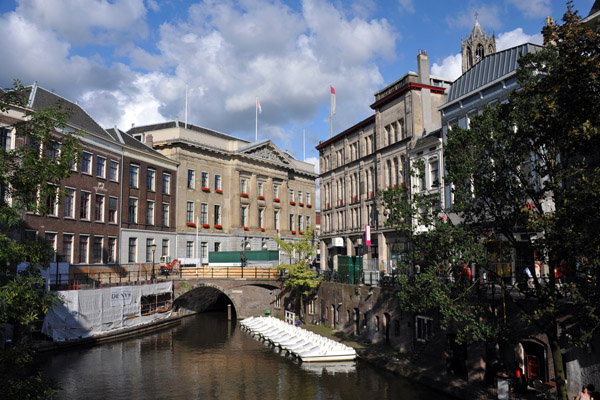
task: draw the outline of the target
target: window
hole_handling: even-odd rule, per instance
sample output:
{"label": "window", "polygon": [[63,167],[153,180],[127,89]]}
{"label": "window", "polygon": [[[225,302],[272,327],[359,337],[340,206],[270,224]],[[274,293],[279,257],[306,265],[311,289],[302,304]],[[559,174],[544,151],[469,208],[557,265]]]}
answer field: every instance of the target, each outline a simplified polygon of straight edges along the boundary
{"label": "window", "polygon": [[201,215],[200,217],[201,221],[199,221],[203,224],[208,224],[208,204],[204,203],[201,203]]}
{"label": "window", "polygon": [[75,193],[75,189],[70,188],[66,188],[65,192],[64,203],[64,217],[67,218],[74,218],[74,211]]}
{"label": "window", "polygon": [[138,219],[137,218],[137,213],[138,199],[134,198],[129,198],[128,215],[128,222],[131,223],[137,223]]}
{"label": "window", "polygon": [[96,161],[96,176],[99,177],[104,178],[105,176],[106,159],[103,157],[97,156]]}
{"label": "window", "polygon": [[166,173],[163,173],[162,178],[162,190],[163,194],[170,194],[170,174]]}
{"label": "window", "polygon": [[306,216],[306,227],[308,230],[311,226],[311,218],[310,216]]}
{"label": "window", "polygon": [[81,171],[82,173],[91,174],[91,166],[92,154],[85,152],[83,152],[81,159],[82,170]]}
{"label": "window", "polygon": [[61,261],[65,262],[72,263],[72,253],[73,239],[73,235],[71,234],[63,234],[63,238],[62,253]]}
{"label": "window", "polygon": [[243,206],[242,208],[241,206],[241,225],[245,227],[249,226],[248,225],[248,208],[247,206]]}
{"label": "window", "polygon": [[312,193],[308,192],[306,194],[306,202],[307,204],[311,204],[311,194]]}
{"label": "window", "polygon": [[219,175],[215,175],[215,190],[222,190],[221,183],[221,176]]}
{"label": "window", "polygon": [[303,217],[302,215],[298,215],[298,227],[299,231],[303,231],[304,230]]}
{"label": "window", "polygon": [[203,259],[203,260],[208,258],[208,243],[206,242],[201,242],[201,259]]}
{"label": "window", "polygon": [[108,240],[108,247],[107,254],[108,258],[107,262],[110,263],[115,263],[116,261],[116,248],[117,250],[116,243],[117,239],[113,237],[109,237]]}
{"label": "window", "polygon": [[221,243],[219,242],[215,242],[214,245],[214,251],[216,252],[220,252],[221,250]]}
{"label": "window", "polygon": [[118,181],[119,165],[120,164],[116,161],[112,160],[110,162],[109,179],[112,181]]}
{"label": "window", "polygon": [[153,201],[147,201],[146,210],[146,224],[149,225],[154,225],[154,206],[155,202]]}
{"label": "window", "polygon": [[294,201],[294,191],[293,189],[289,189],[289,199],[290,201]]}
{"label": "window", "polygon": [[189,201],[188,200],[186,207],[186,223],[193,223],[194,221],[194,203]]}
{"label": "window", "polygon": [[280,229],[279,211],[277,210],[275,210],[274,213],[274,228],[278,230]]}
{"label": "window", "polygon": [[51,247],[54,251],[56,254],[56,239],[57,235],[56,233],[46,232],[45,235],[45,240]]}
{"label": "window", "polygon": [[289,217],[289,228],[290,230],[294,230],[294,214],[290,214]]}
{"label": "window", "polygon": [[137,238],[129,238],[128,255],[128,262],[130,263],[134,263],[136,262],[137,252]]}
{"label": "window", "polygon": [[80,218],[82,219],[89,220],[89,216],[90,200],[91,193],[82,191],[81,193],[80,200]]}
{"label": "window", "polygon": [[93,263],[102,263],[102,251],[103,237],[94,237],[93,242]]}
{"label": "window", "polygon": [[245,178],[241,178],[240,181],[240,187],[241,193],[247,193],[247,179]]}
{"label": "window", "polygon": [[273,188],[273,194],[274,198],[279,198],[279,185],[274,185]]}
{"label": "window", "polygon": [[9,128],[0,128],[0,148],[7,150],[7,151],[11,149],[11,129]]}
{"label": "window", "polygon": [[108,222],[111,223],[117,223],[117,214],[118,202],[118,198],[114,197],[110,197],[109,200],[109,207]]}
{"label": "window", "polygon": [[202,172],[201,177],[201,185],[204,189],[205,187],[208,188],[209,186],[209,176],[208,172]]}
{"label": "window", "polygon": [[58,214],[58,203],[57,199],[58,193],[57,188],[53,186],[51,186],[47,194],[46,203],[47,211],[48,215],[53,216],[57,216]]}
{"label": "window", "polygon": [[152,169],[148,169],[147,172],[147,190],[153,192],[155,191],[155,177],[156,171]]}
{"label": "window", "polygon": [[79,263],[87,263],[88,261],[88,247],[89,237],[87,236],[80,236],[79,247]]}
{"label": "window", "polygon": [[262,228],[264,227],[264,210],[262,207],[258,212],[258,226]]}
{"label": "window", "polygon": [[188,169],[187,182],[187,187],[190,189],[194,189],[195,185],[195,171],[191,169]]}
{"label": "window", "polygon": [[193,241],[187,241],[186,244],[186,258],[192,258],[194,250],[193,245],[194,244]]}
{"label": "window", "polygon": [[260,196],[264,196],[264,183],[262,182],[258,182],[258,195]]}
{"label": "window", "polygon": [[162,239],[162,245],[161,252],[161,256],[167,257],[169,254],[169,240],[167,239]]}
{"label": "window", "polygon": [[302,191],[298,190],[298,203],[302,203],[303,199],[302,195]]}
{"label": "window", "polygon": [[60,151],[59,152],[60,147],[59,143],[53,143],[49,145],[48,152],[48,157],[54,161],[56,163],[58,163],[59,159],[59,155]]}
{"label": "window", "polygon": [[103,195],[96,194],[95,201],[95,221],[103,221],[104,219],[104,202],[105,196]]}
{"label": "window", "polygon": [[430,161],[430,178],[431,186],[434,187],[439,187],[440,184],[439,179],[439,163],[437,159]]}
{"label": "window", "polygon": [[162,206],[161,221],[161,225],[164,227],[168,227],[169,225],[169,208],[170,210],[169,204],[165,203],[163,203]]}
{"label": "window", "polygon": [[136,190],[139,186],[138,185],[139,167],[136,165],[130,165],[130,177],[129,175],[130,183],[130,187],[132,188],[136,188]]}
{"label": "window", "polygon": [[214,205],[214,224],[217,225],[221,225],[221,206],[219,205]]}
{"label": "window", "polygon": [[146,262],[148,263],[152,263],[154,262],[154,258],[153,258],[155,255],[153,251],[154,240],[153,238],[150,238],[146,239]]}
{"label": "window", "polygon": [[420,316],[416,316],[415,333],[417,341],[424,342],[430,339],[432,334],[432,319],[427,317]]}

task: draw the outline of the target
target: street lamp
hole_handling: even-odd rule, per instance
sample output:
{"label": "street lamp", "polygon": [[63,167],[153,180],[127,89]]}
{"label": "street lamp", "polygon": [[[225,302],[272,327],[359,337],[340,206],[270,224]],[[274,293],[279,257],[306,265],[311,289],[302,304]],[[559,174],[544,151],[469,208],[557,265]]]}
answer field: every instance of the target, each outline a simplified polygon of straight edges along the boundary
{"label": "street lamp", "polygon": [[156,281],[155,268],[155,258],[156,244],[153,243],[150,247],[151,247],[152,255],[152,267],[151,282],[155,282]]}

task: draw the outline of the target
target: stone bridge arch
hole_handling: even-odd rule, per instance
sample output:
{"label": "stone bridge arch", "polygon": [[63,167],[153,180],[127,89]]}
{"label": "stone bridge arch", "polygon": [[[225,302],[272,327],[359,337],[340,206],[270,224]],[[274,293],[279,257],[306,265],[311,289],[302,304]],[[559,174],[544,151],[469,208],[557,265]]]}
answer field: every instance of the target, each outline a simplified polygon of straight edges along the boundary
{"label": "stone bridge arch", "polygon": [[276,298],[282,288],[281,282],[260,280],[256,281],[250,280],[227,280],[191,280],[174,282],[174,297],[173,308],[181,315],[227,308],[227,304],[231,304],[235,318],[242,319],[253,315],[262,314],[267,310],[272,310]]}

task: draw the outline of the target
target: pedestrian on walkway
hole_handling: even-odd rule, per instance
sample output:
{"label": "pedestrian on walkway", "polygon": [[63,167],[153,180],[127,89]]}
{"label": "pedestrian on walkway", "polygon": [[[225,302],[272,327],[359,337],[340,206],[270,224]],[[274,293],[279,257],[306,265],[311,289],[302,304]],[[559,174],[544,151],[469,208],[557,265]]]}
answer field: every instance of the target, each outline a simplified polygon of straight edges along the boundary
{"label": "pedestrian on walkway", "polygon": [[588,387],[587,386],[583,386],[582,390],[577,396],[575,399],[576,400],[593,400],[588,391]]}

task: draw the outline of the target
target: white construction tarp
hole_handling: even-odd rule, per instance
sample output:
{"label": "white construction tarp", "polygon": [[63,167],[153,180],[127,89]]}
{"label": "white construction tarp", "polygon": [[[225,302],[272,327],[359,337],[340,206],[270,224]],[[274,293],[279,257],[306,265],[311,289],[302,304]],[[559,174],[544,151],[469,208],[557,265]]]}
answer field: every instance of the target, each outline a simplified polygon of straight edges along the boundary
{"label": "white construction tarp", "polygon": [[105,334],[121,329],[149,323],[159,319],[163,319],[171,316],[171,311],[146,315],[141,315],[141,296],[158,295],[172,292],[172,282],[163,282],[159,283],[137,286],[126,286],[97,289],[70,291],[57,291],[63,303],[56,306],[47,313],[41,331],[56,341],[63,341]]}

